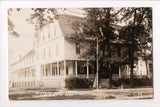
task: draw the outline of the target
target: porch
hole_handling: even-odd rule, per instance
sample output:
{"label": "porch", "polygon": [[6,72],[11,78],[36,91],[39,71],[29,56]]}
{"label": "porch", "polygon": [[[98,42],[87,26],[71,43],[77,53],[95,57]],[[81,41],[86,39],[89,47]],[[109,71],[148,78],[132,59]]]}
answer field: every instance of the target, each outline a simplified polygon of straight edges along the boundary
{"label": "porch", "polygon": [[64,79],[70,77],[86,78],[90,79],[88,78],[94,78],[95,76],[95,67],[92,63],[91,65],[92,62],[86,61],[68,60],[65,60],[61,61],[52,63],[44,64],[40,66],[41,75],[41,79],[52,80],[57,79],[55,80],[60,79]]}

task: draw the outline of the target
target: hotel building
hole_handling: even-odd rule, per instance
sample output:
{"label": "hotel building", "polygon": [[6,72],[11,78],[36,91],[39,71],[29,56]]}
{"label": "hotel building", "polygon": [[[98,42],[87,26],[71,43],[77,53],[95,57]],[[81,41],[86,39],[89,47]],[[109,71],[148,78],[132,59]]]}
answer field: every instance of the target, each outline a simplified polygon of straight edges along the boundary
{"label": "hotel building", "polygon": [[[90,62],[95,60],[96,59],[92,56],[87,57],[89,58],[84,58],[80,56],[89,48],[87,40],[82,43],[76,43],[70,42],[65,38],[75,31],[73,31],[70,26],[69,27],[70,21],[83,20],[83,17],[69,13],[65,12],[67,13],[62,13],[55,17],[54,22],[49,24],[45,26],[41,29],[36,31],[35,36],[35,42],[34,40],[35,45],[31,51],[27,53],[24,57],[20,58],[20,60],[11,65],[10,66],[11,77],[10,80],[10,88],[31,88],[37,87],[52,88],[56,88],[65,87],[65,78],[67,78],[71,76],[73,77],[86,78],[90,79],[88,78],[94,79],[95,77],[96,72],[95,65],[91,64]],[[122,66],[119,65],[113,66],[114,70],[113,75],[113,79],[122,78],[120,77],[124,76],[129,79],[130,75],[130,68],[128,64],[126,64]],[[114,45],[112,45],[113,52],[112,53],[112,58],[115,59],[122,59],[128,57],[127,51],[128,49],[121,43],[119,48],[114,47]],[[145,76],[148,74],[146,70],[146,66],[144,62],[140,59],[137,64],[134,73],[134,75],[141,75]],[[115,44],[117,43],[112,43]]]}

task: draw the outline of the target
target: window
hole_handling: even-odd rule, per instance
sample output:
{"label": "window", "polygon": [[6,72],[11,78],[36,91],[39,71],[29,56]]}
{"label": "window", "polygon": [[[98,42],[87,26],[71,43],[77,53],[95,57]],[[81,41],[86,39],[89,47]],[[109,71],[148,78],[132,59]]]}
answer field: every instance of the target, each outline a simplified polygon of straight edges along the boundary
{"label": "window", "polygon": [[27,87],[27,82],[25,82],[25,87]]}
{"label": "window", "polygon": [[32,71],[32,76],[35,77],[35,71]]}
{"label": "window", "polygon": [[128,56],[131,57],[132,57],[132,50],[133,52],[132,48],[128,48]]}
{"label": "window", "polygon": [[51,47],[49,47],[49,57],[51,57]]}
{"label": "window", "polygon": [[56,55],[57,57],[59,53],[58,44],[56,44]]}
{"label": "window", "polygon": [[27,72],[26,70],[24,75],[26,78],[26,72]]}
{"label": "window", "polygon": [[115,65],[111,65],[111,69],[113,74],[119,74],[119,67]]}
{"label": "window", "polygon": [[56,36],[56,26],[54,26],[54,36]]}
{"label": "window", "polygon": [[43,68],[43,73],[42,73],[44,77],[45,75],[45,68]]}
{"label": "window", "polygon": [[61,70],[59,66],[59,75],[62,73],[60,72]]}
{"label": "window", "polygon": [[112,57],[111,52],[108,51],[108,57],[112,58],[110,57]]}
{"label": "window", "polygon": [[76,54],[80,54],[80,43],[76,43]]}
{"label": "window", "polygon": [[58,75],[58,68],[56,66],[56,75]]}
{"label": "window", "polygon": [[149,69],[151,73],[152,71],[152,64],[149,64]]}
{"label": "window", "polygon": [[55,74],[57,69],[55,68],[57,67],[52,66],[52,76],[55,75],[57,74]]}
{"label": "window", "polygon": [[24,82],[22,82],[22,87],[24,87]]}
{"label": "window", "polygon": [[43,32],[43,41],[45,41],[45,36]]}
{"label": "window", "polygon": [[127,58],[128,53],[125,49],[125,51],[123,51],[122,55],[122,59]]}
{"label": "window", "polygon": [[32,62],[32,58],[30,56],[29,61],[30,65]]}
{"label": "window", "polygon": [[37,61],[38,59],[38,52],[37,54]]}
{"label": "window", "polygon": [[50,31],[49,29],[48,38],[49,40],[50,38]]}
{"label": "window", "polygon": [[34,63],[34,57],[32,57],[32,63]]}
{"label": "window", "polygon": [[68,75],[69,74],[68,67],[67,65],[66,70],[66,75]]}
{"label": "window", "polygon": [[43,57],[45,60],[45,48],[43,51]]}
{"label": "window", "polygon": [[48,71],[46,67],[45,72],[46,75],[44,76],[48,76]]}
{"label": "window", "polygon": [[35,80],[33,83],[33,86],[35,86]]}
{"label": "window", "polygon": [[30,87],[30,81],[28,81],[28,87]]}

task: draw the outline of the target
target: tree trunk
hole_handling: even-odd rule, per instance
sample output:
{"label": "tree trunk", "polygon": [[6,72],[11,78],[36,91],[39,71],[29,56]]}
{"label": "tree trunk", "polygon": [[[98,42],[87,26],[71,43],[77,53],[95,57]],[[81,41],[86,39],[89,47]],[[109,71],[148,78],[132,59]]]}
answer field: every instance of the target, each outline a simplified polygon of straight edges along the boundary
{"label": "tree trunk", "polygon": [[[131,52],[131,65],[130,78],[130,87],[133,88],[134,86],[134,80],[133,82],[134,77],[133,73],[134,65],[134,37],[135,37],[133,33],[132,39],[132,43]],[[134,28],[133,31],[134,32]]]}
{"label": "tree trunk", "polygon": [[112,88],[112,73],[111,68],[111,64],[108,65],[109,71],[109,88]]}
{"label": "tree trunk", "polygon": [[146,69],[148,79],[150,77],[149,74],[148,66],[147,59],[145,59]]}
{"label": "tree trunk", "polygon": [[130,78],[130,87],[133,88],[134,86],[133,78],[134,78],[133,72],[134,64],[134,60],[131,61],[131,65]]}

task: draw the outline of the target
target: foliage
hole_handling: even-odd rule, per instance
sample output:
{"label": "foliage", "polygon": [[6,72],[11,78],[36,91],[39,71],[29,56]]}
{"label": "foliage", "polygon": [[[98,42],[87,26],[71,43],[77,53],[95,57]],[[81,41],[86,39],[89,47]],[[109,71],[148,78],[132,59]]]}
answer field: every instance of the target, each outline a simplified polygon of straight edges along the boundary
{"label": "foliage", "polygon": [[80,78],[72,77],[74,78],[70,77],[72,78],[66,78],[65,81],[65,87],[69,89],[83,88],[88,88],[93,85],[93,81],[92,83],[91,80],[84,78]]}
{"label": "foliage", "polygon": [[[10,34],[17,38],[17,37],[21,36],[15,31],[15,26],[13,22],[11,21],[10,17],[13,10],[14,9],[10,8],[8,10],[8,28],[9,34]],[[19,11],[22,9],[18,8],[15,10]]]}
{"label": "foliage", "polygon": [[[130,51],[131,55],[130,59],[131,58],[130,62],[131,66],[131,71],[130,73],[131,75],[130,80],[131,78],[130,83],[131,87],[135,86],[134,85],[133,80],[134,76],[133,73],[134,65],[136,57],[142,56],[142,54],[145,54],[146,57],[146,51],[148,44],[147,45],[148,41],[150,44],[152,40],[151,34],[152,30],[152,8],[146,8],[142,7],[140,8],[136,8],[130,7],[132,8],[123,8],[123,11],[121,12],[122,16],[123,17],[119,20],[126,22],[126,24],[120,31],[120,35],[119,33],[120,38],[124,39],[131,42],[131,49]],[[136,54],[135,56],[135,52],[138,52],[137,56]],[[151,49],[150,50],[151,52]]]}
{"label": "foliage", "polygon": [[[136,87],[145,86],[153,86],[153,79],[151,78],[144,77],[142,78],[135,78],[133,79],[134,83],[133,81],[134,84],[132,84]],[[128,78],[124,78],[122,79],[114,80],[112,81],[114,86],[116,87],[120,87],[122,84],[125,88],[126,87],[130,88],[128,87],[130,84],[130,79]]]}
{"label": "foliage", "polygon": [[[80,27],[83,28],[82,32],[75,32],[72,37],[69,37],[75,42],[79,42],[79,37],[83,37],[85,38],[80,40],[84,41],[89,38],[92,38],[92,41],[95,41],[93,42],[91,42],[90,48],[84,55],[88,56],[88,53],[92,53],[95,57],[96,60],[96,44],[95,39],[99,38],[98,39],[98,40],[99,48],[98,46],[99,52],[99,71],[101,71],[101,72],[98,73],[103,73],[102,71],[108,71],[109,77],[111,82],[111,77],[110,79],[112,72],[111,74],[110,64],[114,62],[115,63],[111,57],[111,51],[110,42],[116,40],[118,36],[117,32],[116,34],[117,28],[117,26],[113,26],[118,23],[118,16],[121,10],[121,8],[117,10],[114,8],[85,8],[84,11],[86,11],[86,16],[84,22],[80,24],[78,24],[82,26]],[[73,25],[78,25],[77,23]],[[75,28],[79,28],[76,26],[75,26]],[[107,53],[109,54],[106,54]],[[105,60],[106,59],[108,60]]]}
{"label": "foliage", "polygon": [[31,9],[35,12],[32,14],[31,14],[30,18],[25,21],[27,21],[36,26],[35,27],[36,30],[41,29],[41,28],[49,23],[53,23],[54,16],[55,16],[57,12],[55,8],[33,8]]}

